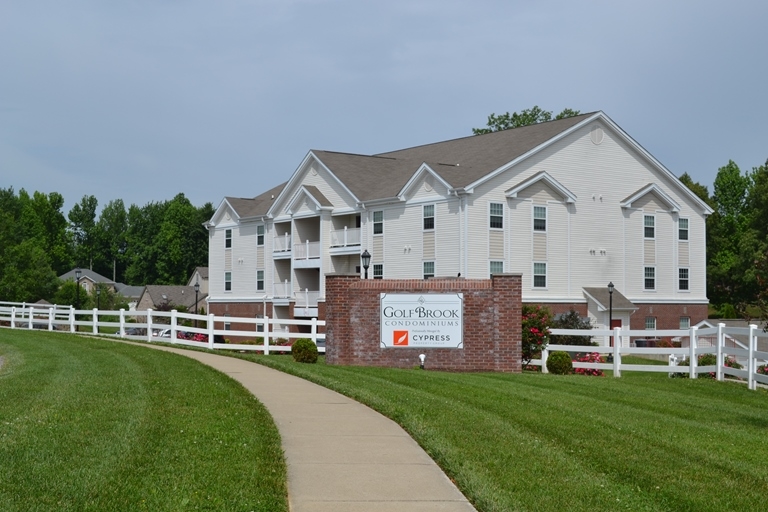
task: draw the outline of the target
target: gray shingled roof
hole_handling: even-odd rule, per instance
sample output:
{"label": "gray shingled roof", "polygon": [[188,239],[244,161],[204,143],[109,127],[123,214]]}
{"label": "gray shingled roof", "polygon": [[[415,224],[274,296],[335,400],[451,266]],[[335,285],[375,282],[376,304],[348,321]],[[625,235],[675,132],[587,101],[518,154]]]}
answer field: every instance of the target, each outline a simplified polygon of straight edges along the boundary
{"label": "gray shingled roof", "polygon": [[[609,308],[611,298],[607,286],[603,287],[584,287],[583,291],[596,301],[601,306],[607,311]],[[638,308],[622,294],[616,289],[614,288],[612,300],[612,310],[637,310]]]}
{"label": "gray shingled roof", "polygon": [[426,163],[447,182],[452,186],[458,188],[468,185],[542,144],[594,114],[590,113],[569,118],[481,135],[476,135],[374,155],[363,155],[317,150],[311,151],[362,201],[395,197],[422,163]]}
{"label": "gray shingled roof", "polygon": [[253,198],[243,198],[227,197],[225,198],[235,211],[240,218],[245,218],[261,216],[266,214],[286,184],[287,183],[283,183]]}
{"label": "gray shingled roof", "polygon": [[[85,268],[81,268],[81,280],[86,278],[90,280],[95,283],[106,283],[111,284],[114,282],[112,280],[93,271]],[[63,280],[75,280],[75,269],[73,269],[58,277]]]}
{"label": "gray shingled roof", "polygon": [[304,188],[322,207],[333,207],[334,205],[322,193],[316,186],[308,185],[304,185]]}
{"label": "gray shingled roof", "polygon": [[[177,306],[193,307],[195,303],[195,292],[193,286],[154,285],[147,285],[145,291],[151,298],[154,305],[160,305],[167,302],[168,303]],[[200,300],[204,296],[198,293]]]}
{"label": "gray shingled roof", "polygon": [[206,267],[199,266],[201,267],[196,267],[195,272],[199,273],[200,277],[204,279],[208,279],[209,277],[209,267],[205,266]]}

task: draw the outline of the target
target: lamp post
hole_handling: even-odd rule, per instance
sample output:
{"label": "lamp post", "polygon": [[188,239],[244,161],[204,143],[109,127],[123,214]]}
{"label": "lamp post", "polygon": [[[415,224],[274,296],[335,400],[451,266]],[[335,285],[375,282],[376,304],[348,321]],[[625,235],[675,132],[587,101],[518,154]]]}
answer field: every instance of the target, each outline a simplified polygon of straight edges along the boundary
{"label": "lamp post", "polygon": [[79,289],[80,287],[79,282],[81,277],[82,271],[78,268],[77,267],[75,271],[76,283],[76,300],[75,309],[79,309],[80,304],[79,303]]}
{"label": "lamp post", "polygon": [[[195,315],[199,314],[198,313],[198,295],[200,286],[198,280],[196,280],[196,282],[194,286],[195,294]],[[195,318],[195,328],[199,327],[198,326],[198,320],[199,319]]]}
{"label": "lamp post", "polygon": [[101,289],[99,285],[96,285],[97,306],[97,309],[101,310],[100,309],[100,301]]}
{"label": "lamp post", "polygon": [[[608,286],[609,296],[609,329],[612,331],[612,295],[614,290],[614,286],[612,282],[609,282]],[[610,336],[611,343],[610,346],[613,346],[613,331]]]}
{"label": "lamp post", "polygon": [[364,279],[368,279],[368,270],[370,265],[371,255],[366,249],[361,255],[362,263],[364,270]]}

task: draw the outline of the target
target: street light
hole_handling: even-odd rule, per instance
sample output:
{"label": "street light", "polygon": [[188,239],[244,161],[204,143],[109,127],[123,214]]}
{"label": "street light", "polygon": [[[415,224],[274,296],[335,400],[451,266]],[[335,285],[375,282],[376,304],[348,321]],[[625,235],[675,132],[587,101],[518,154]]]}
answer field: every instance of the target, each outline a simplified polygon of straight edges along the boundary
{"label": "street light", "polygon": [[81,277],[82,271],[78,268],[77,267],[75,271],[76,283],[76,300],[75,309],[79,309],[80,304],[79,303],[79,289],[80,287],[79,282]]}
{"label": "street light", "polygon": [[371,255],[366,249],[361,255],[362,263],[365,272],[364,273],[364,279],[368,279],[368,270],[370,265]]}
{"label": "street light", "polygon": [[[196,280],[196,282],[194,286],[195,294],[195,315],[199,314],[198,313],[198,295],[200,286],[199,284],[199,280]],[[198,326],[198,320],[199,319],[195,318],[195,328],[199,327]]]}
{"label": "street light", "polygon": [[101,289],[97,284],[96,286],[97,304],[97,309],[101,310],[100,309],[100,301]]}
{"label": "street light", "polygon": [[[611,332],[613,328],[612,323],[612,295],[614,290],[614,286],[612,282],[609,282],[608,286],[609,296],[609,328]],[[613,331],[610,338],[611,342],[611,346],[613,346]]]}

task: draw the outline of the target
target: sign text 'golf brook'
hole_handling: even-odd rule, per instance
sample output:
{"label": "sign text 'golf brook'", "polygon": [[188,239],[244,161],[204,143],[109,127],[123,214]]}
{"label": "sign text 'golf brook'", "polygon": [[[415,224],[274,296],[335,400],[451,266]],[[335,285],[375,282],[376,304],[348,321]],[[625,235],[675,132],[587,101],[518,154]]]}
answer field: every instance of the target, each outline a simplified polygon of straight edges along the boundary
{"label": "sign text 'golf brook'", "polygon": [[380,336],[382,347],[443,348],[462,348],[463,324],[462,320],[463,306],[463,293],[437,294],[396,294],[380,293]]}

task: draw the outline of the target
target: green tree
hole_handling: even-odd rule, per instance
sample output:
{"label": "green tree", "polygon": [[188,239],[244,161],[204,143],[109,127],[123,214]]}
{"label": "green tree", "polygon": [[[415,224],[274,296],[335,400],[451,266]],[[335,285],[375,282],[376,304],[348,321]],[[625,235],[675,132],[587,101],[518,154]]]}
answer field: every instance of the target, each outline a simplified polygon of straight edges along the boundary
{"label": "green tree", "polygon": [[112,276],[113,281],[120,282],[124,279],[125,265],[125,253],[127,245],[128,215],[122,199],[116,199],[106,204],[102,210],[95,229],[96,258],[95,265],[96,272],[106,276]]}
{"label": "green tree", "polygon": [[[546,111],[535,105],[534,107],[517,112],[510,113],[508,112],[499,115],[493,114],[489,115],[487,121],[487,127],[483,128],[472,128],[473,135],[480,135],[539,123],[549,121],[553,119],[553,113],[550,111]],[[566,108],[554,117],[554,119],[561,119],[575,116],[581,113],[576,110]]]}
{"label": "green tree", "polygon": [[93,269],[93,260],[96,228],[96,211],[98,204],[98,200],[93,196],[85,195],[70,211],[68,215],[75,245],[75,260],[76,265],[82,265],[87,264],[88,268]]}
{"label": "green tree", "polygon": [[6,250],[0,271],[0,296],[3,300],[21,302],[32,302],[42,299],[51,301],[59,285],[59,281],[55,273],[52,269],[47,255],[36,239],[28,239]]}

